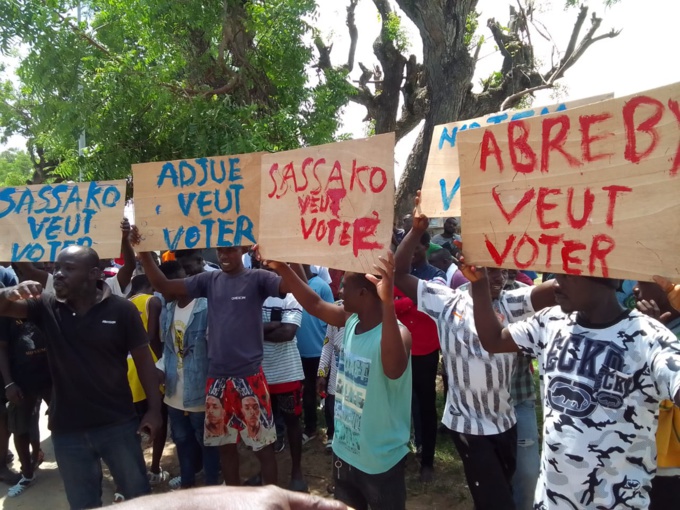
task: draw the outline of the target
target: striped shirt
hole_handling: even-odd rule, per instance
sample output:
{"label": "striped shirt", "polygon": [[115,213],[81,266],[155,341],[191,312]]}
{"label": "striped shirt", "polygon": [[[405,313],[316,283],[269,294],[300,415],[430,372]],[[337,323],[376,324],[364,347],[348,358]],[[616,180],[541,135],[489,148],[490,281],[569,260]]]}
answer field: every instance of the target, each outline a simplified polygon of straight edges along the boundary
{"label": "striped shirt", "polygon": [[[304,374],[301,360],[297,345],[297,338],[290,341],[277,343],[264,341],[264,354],[262,366],[268,384],[279,384],[304,380]],[[280,315],[280,323],[293,324],[299,328],[302,318],[302,310],[299,304],[291,294],[287,294],[285,298],[270,297],[265,300],[262,310],[262,317],[263,323],[271,322],[272,312],[276,315]]]}
{"label": "striped shirt", "polygon": [[[432,317],[437,323],[443,358],[449,381],[449,390],[442,422],[450,429],[460,433],[475,435],[495,435],[506,431],[516,424],[516,420],[510,390],[513,372],[516,364],[516,354],[491,354],[484,350],[477,336],[473,313],[473,302],[470,293],[464,290],[457,290],[423,281],[418,283],[418,309]],[[494,304],[499,320],[505,325],[533,312],[530,296],[530,288],[504,292]]]}

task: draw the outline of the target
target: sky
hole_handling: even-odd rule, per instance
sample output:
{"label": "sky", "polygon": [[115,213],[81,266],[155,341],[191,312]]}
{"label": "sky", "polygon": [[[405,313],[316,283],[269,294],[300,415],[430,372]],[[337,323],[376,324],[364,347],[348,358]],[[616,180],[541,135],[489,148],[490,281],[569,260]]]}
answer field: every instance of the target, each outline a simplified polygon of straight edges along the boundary
{"label": "sky", "polygon": [[[603,19],[600,34],[613,28],[623,30],[618,37],[601,41],[592,46],[561,82],[559,101],[577,99],[612,92],[618,97],[680,81],[680,66],[674,65],[677,30],[677,21],[680,17],[680,3],[672,0],[624,0],[608,9],[601,1],[591,0],[588,5]],[[332,59],[335,66],[346,62],[349,46],[349,38],[345,24],[347,2],[343,0],[319,0],[319,27],[328,42],[333,42]],[[486,27],[486,20],[492,17],[507,25],[510,3],[516,5],[516,0],[479,0],[479,33],[484,35],[488,42],[483,46],[474,82],[477,87],[480,79],[500,68],[501,56],[495,49],[490,32]],[[540,6],[533,18],[542,22],[560,51],[565,50],[578,9],[563,10],[564,0],[534,0]],[[378,14],[372,0],[360,0],[355,14],[360,37],[355,60],[369,66],[377,62],[372,51],[372,44],[381,29]],[[362,121],[366,113],[364,107],[351,103],[343,111],[341,132],[350,134],[355,138],[366,137],[366,125]],[[396,175],[398,179],[418,133],[417,129],[399,143],[395,152]],[[411,43],[409,52],[414,54],[422,61],[422,48],[417,30],[406,17],[401,17]],[[531,27],[536,54],[549,67],[552,45],[540,37],[535,29]],[[538,106],[557,102],[547,90],[537,94],[534,104]],[[24,148],[26,143],[19,137],[13,137],[5,146]],[[358,79],[361,70],[356,66],[351,78]],[[584,32],[589,25],[589,19],[584,26]]]}

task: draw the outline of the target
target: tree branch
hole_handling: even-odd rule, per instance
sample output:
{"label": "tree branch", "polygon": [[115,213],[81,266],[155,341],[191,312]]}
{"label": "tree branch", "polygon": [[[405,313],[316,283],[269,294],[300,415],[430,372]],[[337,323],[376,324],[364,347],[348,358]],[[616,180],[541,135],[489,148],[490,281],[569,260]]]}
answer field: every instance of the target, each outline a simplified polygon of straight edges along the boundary
{"label": "tree branch", "polygon": [[358,31],[355,20],[355,10],[359,0],[350,0],[350,4],[347,8],[347,12],[346,25],[347,25],[350,37],[350,45],[347,63],[345,67],[348,72],[353,71],[356,50],[358,39]]}

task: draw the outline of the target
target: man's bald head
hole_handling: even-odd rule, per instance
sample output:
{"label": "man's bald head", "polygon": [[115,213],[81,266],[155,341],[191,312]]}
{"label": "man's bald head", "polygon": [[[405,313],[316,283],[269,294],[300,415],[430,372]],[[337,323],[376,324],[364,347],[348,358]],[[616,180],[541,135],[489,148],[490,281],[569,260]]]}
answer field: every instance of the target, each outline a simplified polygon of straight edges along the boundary
{"label": "man's bald head", "polygon": [[72,245],[62,250],[58,256],[58,260],[64,260],[64,257],[69,259],[74,262],[81,264],[87,269],[98,268],[100,263],[99,257],[96,251],[90,247],[76,245]]}

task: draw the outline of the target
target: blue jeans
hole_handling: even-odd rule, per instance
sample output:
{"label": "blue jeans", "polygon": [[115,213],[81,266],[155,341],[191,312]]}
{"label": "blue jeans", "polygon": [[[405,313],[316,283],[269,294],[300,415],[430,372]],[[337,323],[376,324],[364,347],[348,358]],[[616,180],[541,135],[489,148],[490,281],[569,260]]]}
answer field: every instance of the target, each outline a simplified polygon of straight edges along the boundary
{"label": "blue jeans", "polygon": [[137,420],[131,420],[125,423],[72,433],[52,433],[52,440],[56,459],[67,497],[71,509],[77,510],[102,506],[102,460],[107,464],[117,486],[127,500],[150,493],[150,488],[147,476],[145,463],[137,431],[138,425]]}
{"label": "blue jeans", "polygon": [[181,485],[184,489],[195,485],[196,459],[202,456],[206,485],[217,485],[218,481],[220,465],[219,451],[218,447],[209,447],[203,445],[205,416],[205,412],[187,412],[170,407],[168,407],[171,434],[176,447],[180,467]]}
{"label": "blue jeans", "polygon": [[513,496],[517,510],[528,510],[533,508],[534,495],[540,468],[539,443],[539,438],[536,417],[535,404],[534,400],[526,400],[514,406],[517,420],[517,456],[516,469],[512,480]]}

